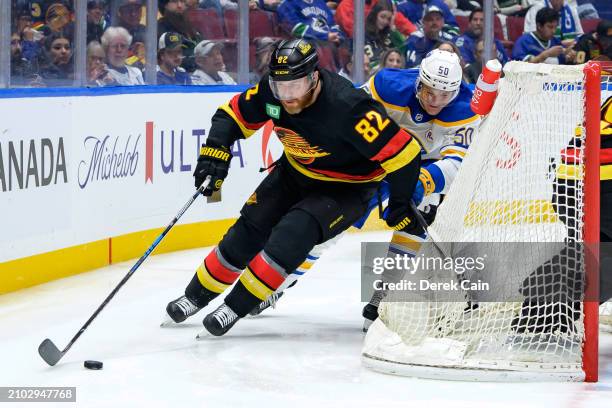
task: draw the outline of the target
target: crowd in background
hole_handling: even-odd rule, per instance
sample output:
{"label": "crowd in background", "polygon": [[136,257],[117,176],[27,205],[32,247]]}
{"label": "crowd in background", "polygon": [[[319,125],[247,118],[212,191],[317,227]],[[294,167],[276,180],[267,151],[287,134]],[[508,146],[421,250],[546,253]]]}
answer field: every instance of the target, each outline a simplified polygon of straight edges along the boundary
{"label": "crowd in background", "polygon": [[[482,69],[484,18],[481,0],[365,0],[365,25],[364,70],[367,77],[383,67],[398,68],[417,67],[428,52],[435,48],[444,48],[459,54],[464,68],[464,80],[474,83]],[[607,60],[612,59],[612,3],[605,0],[494,0],[495,38],[493,54],[503,65],[510,60],[557,64],[580,64],[592,59]],[[237,0],[158,0],[157,37],[157,84],[188,85],[235,84],[237,60]],[[302,37],[315,41],[320,53],[321,65],[351,79],[354,69],[353,31],[355,14],[353,0],[250,0],[250,83],[256,82],[265,74],[271,50],[281,38]],[[74,0],[12,0],[11,71],[11,86],[71,86],[74,82]],[[145,0],[89,0],[87,4],[87,80],[88,86],[144,85],[146,20]]]}

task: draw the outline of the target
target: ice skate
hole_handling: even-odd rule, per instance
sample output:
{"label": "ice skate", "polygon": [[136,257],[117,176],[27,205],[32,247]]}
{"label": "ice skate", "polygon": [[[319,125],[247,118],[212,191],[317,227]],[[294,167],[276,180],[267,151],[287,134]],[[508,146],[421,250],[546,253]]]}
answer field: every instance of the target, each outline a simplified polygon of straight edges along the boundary
{"label": "ice skate", "polygon": [[265,310],[270,307],[275,308],[276,306],[276,302],[282,297],[284,292],[280,292],[278,293],[274,293],[265,300],[263,301],[249,312],[249,316],[256,316],[260,314]]}
{"label": "ice skate", "polygon": [[171,326],[171,325],[180,323],[184,321],[189,317],[194,315],[201,309],[191,301],[184,295],[170,302],[169,302],[166,308],[167,315],[165,321],[161,325],[161,327]]}
{"label": "ice skate", "polygon": [[206,316],[203,323],[206,330],[199,334],[198,338],[203,337],[207,332],[215,336],[222,336],[230,330],[240,318],[230,307],[223,303],[217,309]]}

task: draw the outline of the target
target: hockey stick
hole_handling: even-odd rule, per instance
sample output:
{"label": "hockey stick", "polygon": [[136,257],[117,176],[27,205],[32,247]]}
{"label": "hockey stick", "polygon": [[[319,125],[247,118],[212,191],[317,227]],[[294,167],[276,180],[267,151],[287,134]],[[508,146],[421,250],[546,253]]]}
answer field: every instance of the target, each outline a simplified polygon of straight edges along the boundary
{"label": "hockey stick", "polygon": [[88,327],[97,316],[135,272],[152,252],[181,217],[198,197],[206,188],[211,181],[209,176],[196,191],[178,213],[136,263],[96,310],[93,314],[80,329],[64,349],[60,351],[56,345],[48,338],[43,341],[39,346],[38,351],[43,360],[51,366],[54,366],[67,352]]}
{"label": "hockey stick", "polygon": [[418,209],[416,205],[413,200],[409,200],[409,204],[413,212],[418,223],[428,235],[430,237],[431,241],[438,251],[445,256],[449,256],[448,255],[437,242],[441,242],[438,236],[434,232],[429,229],[429,226],[421,213]]}
{"label": "hockey stick", "polygon": [[[418,209],[413,200],[410,200],[409,204],[415,215],[415,217],[420,226],[425,230],[429,237],[431,242],[440,253],[447,258],[452,258],[452,255],[450,254],[441,247],[439,237],[433,231],[429,229],[429,226],[419,210]],[[477,305],[477,303],[472,301],[470,295],[469,291],[464,291],[465,299],[468,304],[467,310],[472,309],[474,305]],[[464,278],[458,275],[456,277],[460,285]]]}

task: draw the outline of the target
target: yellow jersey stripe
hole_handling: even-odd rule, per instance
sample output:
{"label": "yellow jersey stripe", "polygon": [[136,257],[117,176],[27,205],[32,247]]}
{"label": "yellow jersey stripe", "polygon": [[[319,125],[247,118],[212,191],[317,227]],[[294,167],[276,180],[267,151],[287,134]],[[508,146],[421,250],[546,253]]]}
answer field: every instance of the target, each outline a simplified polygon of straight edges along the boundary
{"label": "yellow jersey stripe", "polygon": [[285,154],[288,161],[295,170],[308,177],[313,179],[325,181],[343,182],[350,183],[368,183],[377,181],[381,181],[387,175],[384,173],[371,179],[361,180],[350,180],[326,176],[309,170],[301,165],[290,156],[291,155]]}
{"label": "yellow jersey stripe", "polygon": [[410,237],[410,234],[403,233],[399,231],[393,232],[391,243],[404,248],[408,250],[413,253],[415,253],[419,251],[423,243],[420,239],[417,241]]}
{"label": "yellow jersey stripe", "polygon": [[445,122],[438,119],[434,119],[432,123],[439,125],[443,127],[451,127],[463,125],[474,122],[475,121],[479,119],[480,117],[479,115],[475,115],[469,118],[457,121],[449,122]]}
{"label": "yellow jersey stripe", "polygon": [[251,270],[247,267],[240,277],[240,280],[247,290],[262,301],[268,298],[274,291],[269,288],[264,284],[253,274]]}
{"label": "yellow jersey stripe", "polygon": [[419,156],[421,150],[419,145],[414,138],[400,151],[400,152],[393,157],[381,163],[381,167],[388,173],[394,172],[395,171],[411,162],[418,154]]}
{"label": "yellow jersey stripe", "polygon": [[197,273],[198,279],[202,285],[207,289],[211,291],[219,294],[226,290],[230,285],[225,284],[220,282],[213,277],[207,270],[203,263],[197,268]]}
{"label": "yellow jersey stripe", "polygon": [[465,150],[447,149],[446,149],[441,152],[441,156],[445,156],[454,155],[460,156],[462,158],[465,156],[466,152]]}
{"label": "yellow jersey stripe", "polygon": [[245,127],[238,119],[236,115],[231,108],[229,104],[230,103],[227,103],[222,105],[218,108],[225,112],[232,117],[232,118],[239,127],[241,131],[245,138],[247,138],[254,134],[257,130],[252,130]]}

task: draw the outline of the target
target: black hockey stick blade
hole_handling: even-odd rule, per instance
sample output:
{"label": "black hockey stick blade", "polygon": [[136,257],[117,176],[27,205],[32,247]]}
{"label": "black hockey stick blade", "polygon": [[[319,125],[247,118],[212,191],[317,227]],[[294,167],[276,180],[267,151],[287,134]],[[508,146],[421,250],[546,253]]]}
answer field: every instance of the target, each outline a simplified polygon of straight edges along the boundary
{"label": "black hockey stick blade", "polygon": [[50,339],[45,339],[39,346],[38,351],[40,355],[45,362],[51,366],[53,366],[63,357],[64,353],[60,351]]}

